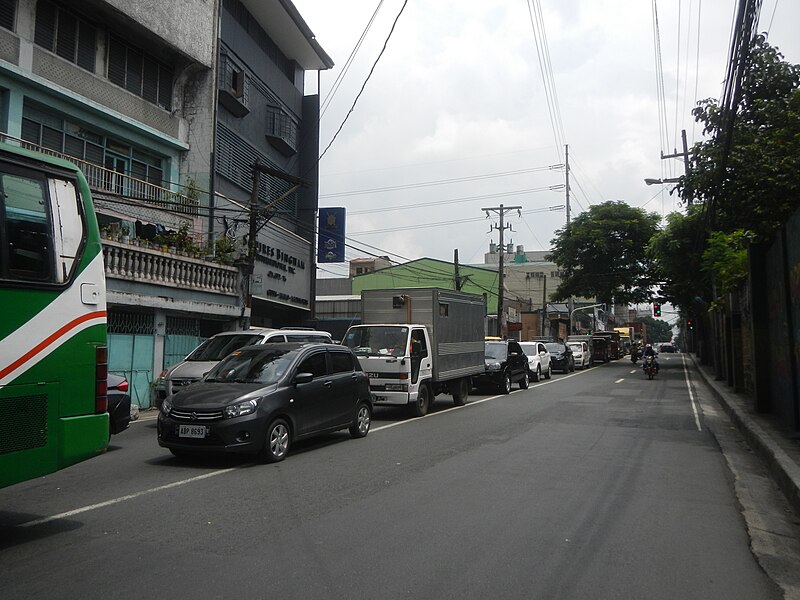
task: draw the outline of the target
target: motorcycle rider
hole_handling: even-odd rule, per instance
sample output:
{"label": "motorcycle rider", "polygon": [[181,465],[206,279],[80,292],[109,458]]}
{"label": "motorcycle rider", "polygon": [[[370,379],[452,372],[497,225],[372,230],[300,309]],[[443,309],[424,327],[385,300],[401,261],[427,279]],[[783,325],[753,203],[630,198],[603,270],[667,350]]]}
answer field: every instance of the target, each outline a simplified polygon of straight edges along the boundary
{"label": "motorcycle rider", "polygon": [[659,365],[657,359],[658,354],[652,346],[652,344],[648,344],[644,350],[643,354],[643,358],[645,357],[652,356],[656,370],[657,374],[659,370]]}

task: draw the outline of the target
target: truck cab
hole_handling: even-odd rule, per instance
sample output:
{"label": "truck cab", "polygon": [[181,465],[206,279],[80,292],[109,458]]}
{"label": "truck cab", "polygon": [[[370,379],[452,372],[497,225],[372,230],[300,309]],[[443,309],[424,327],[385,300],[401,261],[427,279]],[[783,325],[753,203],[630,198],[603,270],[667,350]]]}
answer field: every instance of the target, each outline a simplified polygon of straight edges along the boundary
{"label": "truck cab", "polygon": [[426,326],[417,324],[376,324],[352,326],[346,333],[342,344],[352,349],[358,357],[362,368],[370,379],[370,387],[375,405],[409,405],[413,414],[420,416],[426,414],[433,398],[430,383],[432,376],[431,342]]}

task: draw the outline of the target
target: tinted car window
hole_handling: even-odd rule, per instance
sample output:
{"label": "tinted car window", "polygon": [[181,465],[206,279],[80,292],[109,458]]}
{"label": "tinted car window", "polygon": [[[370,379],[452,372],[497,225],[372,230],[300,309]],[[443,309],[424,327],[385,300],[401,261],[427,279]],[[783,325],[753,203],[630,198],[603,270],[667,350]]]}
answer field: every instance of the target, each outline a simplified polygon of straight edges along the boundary
{"label": "tinted car window", "polygon": [[289,368],[296,355],[288,350],[277,350],[273,351],[235,351],[211,370],[206,378],[206,381],[215,382],[239,382],[272,384],[280,380]]}
{"label": "tinted car window", "polygon": [[315,378],[325,376],[327,371],[324,352],[318,352],[303,360],[297,370],[298,373],[312,373]]}
{"label": "tinted car window", "polygon": [[265,341],[265,343],[281,343],[286,341],[283,334],[280,334],[276,335],[272,335],[268,337]]}
{"label": "tinted car window", "polygon": [[485,357],[496,360],[503,361],[507,359],[508,344],[501,342],[486,342],[485,347]]}
{"label": "tinted car window", "polygon": [[545,345],[549,352],[563,352],[565,351],[565,347],[563,344],[557,343],[549,343]]}
{"label": "tinted car window", "polygon": [[225,357],[233,351],[249,345],[259,343],[263,336],[256,334],[243,334],[237,335],[221,335],[210,338],[204,342],[187,357],[187,361],[218,361]]}
{"label": "tinted car window", "polygon": [[331,372],[336,373],[349,372],[353,371],[353,359],[352,355],[346,352],[332,352],[329,354],[331,361]]}

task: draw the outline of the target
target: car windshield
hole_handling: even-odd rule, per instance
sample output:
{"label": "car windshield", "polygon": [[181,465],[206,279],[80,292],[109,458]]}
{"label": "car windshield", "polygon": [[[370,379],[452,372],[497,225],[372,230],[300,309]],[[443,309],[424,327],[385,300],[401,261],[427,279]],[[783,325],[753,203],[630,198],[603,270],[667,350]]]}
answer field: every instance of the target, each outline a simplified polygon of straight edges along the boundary
{"label": "car windshield", "polygon": [[508,348],[507,344],[500,342],[487,342],[485,345],[485,355],[486,359],[490,359],[502,361],[506,360]]}
{"label": "car windshield", "polygon": [[235,335],[220,335],[209,338],[199,346],[187,357],[186,361],[219,361],[234,351],[249,345],[258,343],[263,336],[256,334],[243,333]]}
{"label": "car windshield", "polygon": [[554,343],[549,343],[545,344],[545,345],[549,352],[563,352],[565,348],[563,344],[552,342]]}
{"label": "car windshield", "polygon": [[341,344],[350,348],[358,355],[394,356],[398,357],[406,355],[409,327],[393,326],[368,326],[366,327],[356,327],[349,330]]}
{"label": "car windshield", "polygon": [[573,351],[582,352],[582,344],[580,343],[570,343],[569,346]]}
{"label": "car windshield", "polygon": [[235,351],[211,370],[205,378],[206,382],[213,382],[232,383],[230,382],[273,384],[278,382],[288,370],[293,361],[295,353],[291,350],[279,349],[269,349],[271,350],[248,351]]}
{"label": "car windshield", "polygon": [[535,356],[537,353],[537,345],[530,343],[519,343],[527,357],[528,356]]}

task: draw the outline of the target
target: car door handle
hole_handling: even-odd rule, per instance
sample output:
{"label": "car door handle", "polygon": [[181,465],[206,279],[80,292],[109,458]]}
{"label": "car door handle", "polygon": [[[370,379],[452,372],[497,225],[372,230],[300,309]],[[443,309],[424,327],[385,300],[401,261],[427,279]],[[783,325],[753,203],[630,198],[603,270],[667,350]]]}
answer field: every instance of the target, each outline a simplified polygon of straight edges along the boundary
{"label": "car door handle", "polygon": [[324,386],[327,387],[331,387],[333,383],[331,380],[328,380],[324,382]]}

